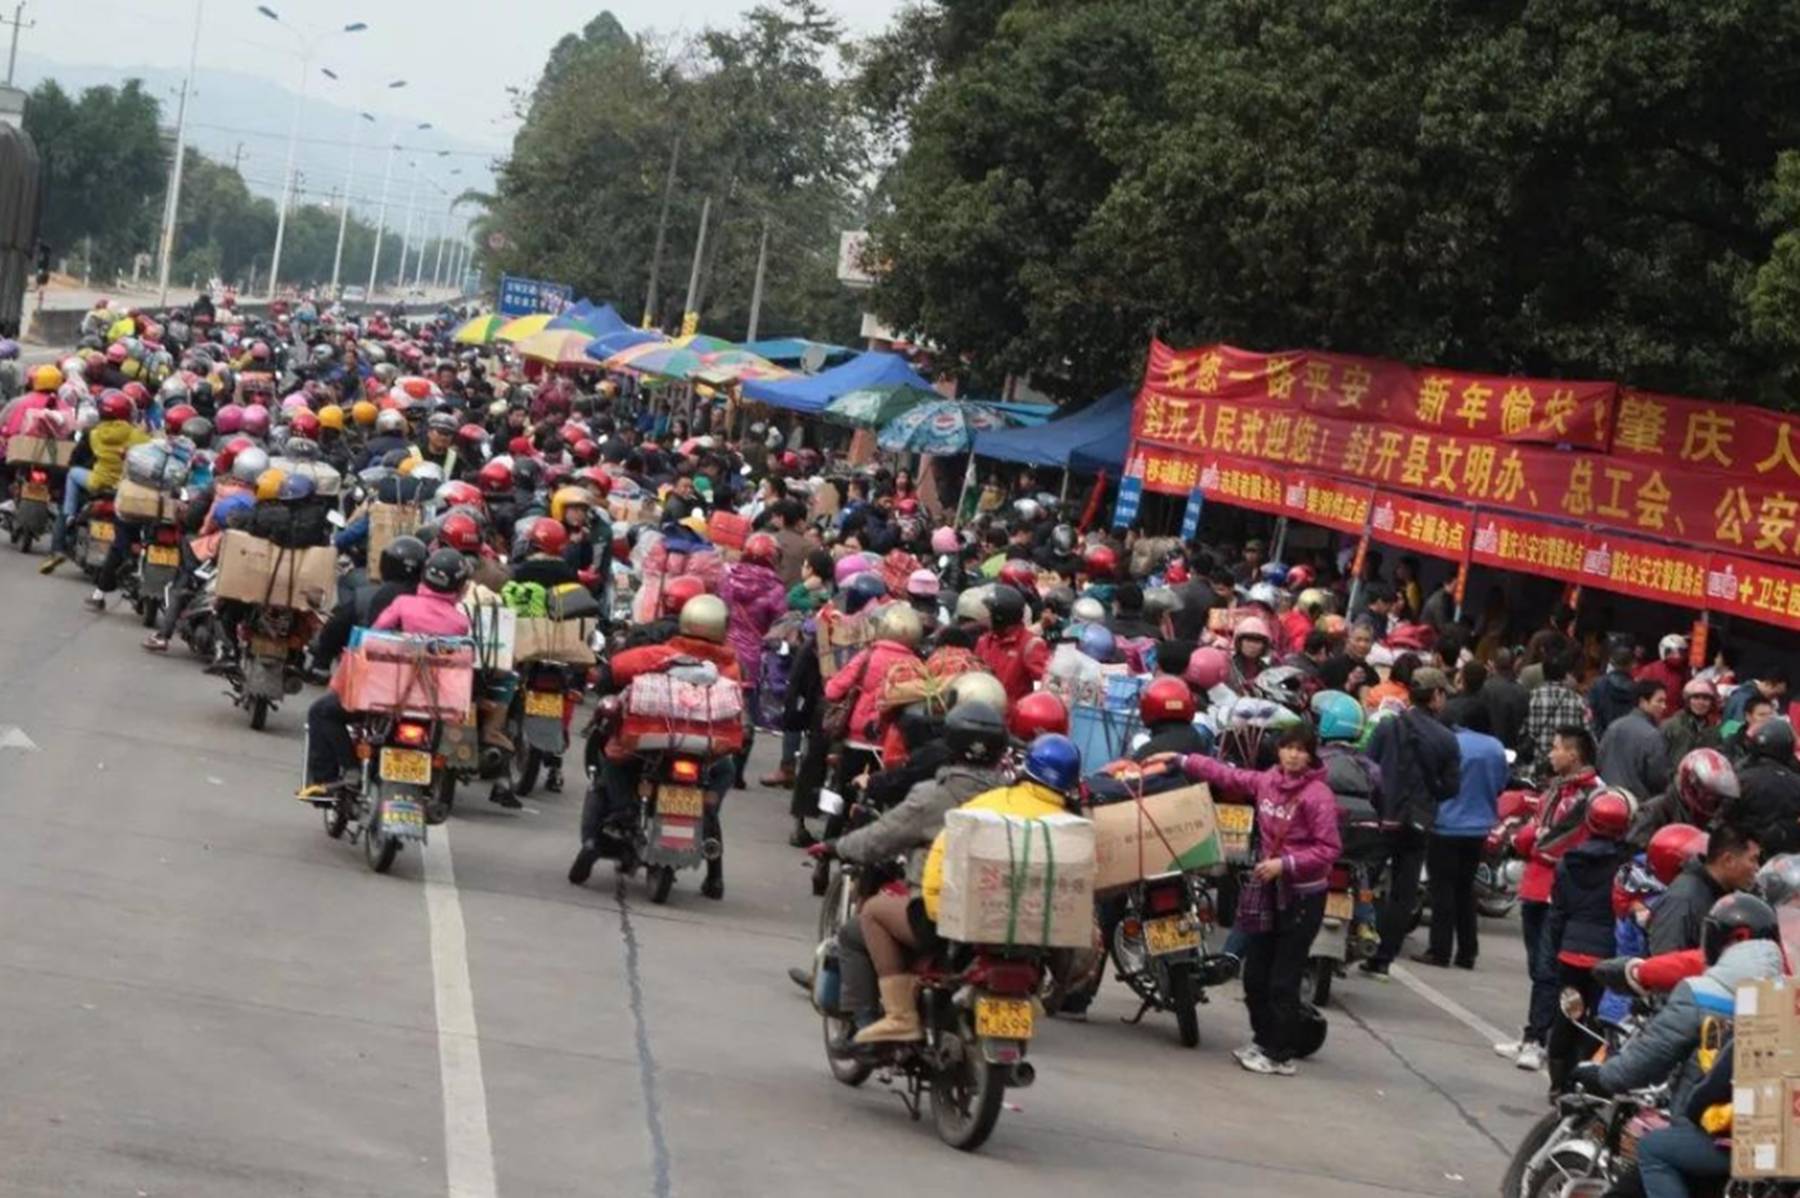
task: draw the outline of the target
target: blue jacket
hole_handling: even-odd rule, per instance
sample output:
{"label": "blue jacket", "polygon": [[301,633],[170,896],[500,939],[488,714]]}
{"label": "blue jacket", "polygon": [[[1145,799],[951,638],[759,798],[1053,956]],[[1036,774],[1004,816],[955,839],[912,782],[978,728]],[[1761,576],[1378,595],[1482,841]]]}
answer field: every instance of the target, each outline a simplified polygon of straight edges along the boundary
{"label": "blue jacket", "polygon": [[1485,836],[1497,822],[1497,799],[1508,782],[1509,770],[1504,748],[1499,740],[1486,734],[1456,726],[1454,733],[1461,754],[1460,781],[1456,796],[1438,805],[1433,830],[1438,835],[1453,837]]}

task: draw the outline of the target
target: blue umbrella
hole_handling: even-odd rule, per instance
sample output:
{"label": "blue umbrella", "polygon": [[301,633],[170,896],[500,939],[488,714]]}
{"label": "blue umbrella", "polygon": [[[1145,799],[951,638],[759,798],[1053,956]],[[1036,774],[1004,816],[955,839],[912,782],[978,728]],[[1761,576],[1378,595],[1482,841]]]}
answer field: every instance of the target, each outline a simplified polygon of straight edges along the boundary
{"label": "blue umbrella", "polygon": [[600,336],[588,344],[586,351],[589,356],[599,361],[603,361],[624,350],[640,344],[662,341],[666,339],[662,334],[653,330],[627,328],[622,330]]}
{"label": "blue umbrella", "polygon": [[877,439],[878,448],[892,452],[910,452],[929,455],[946,455],[970,452],[976,432],[1006,427],[1013,418],[989,404],[952,400],[922,403],[899,415],[882,428]]}

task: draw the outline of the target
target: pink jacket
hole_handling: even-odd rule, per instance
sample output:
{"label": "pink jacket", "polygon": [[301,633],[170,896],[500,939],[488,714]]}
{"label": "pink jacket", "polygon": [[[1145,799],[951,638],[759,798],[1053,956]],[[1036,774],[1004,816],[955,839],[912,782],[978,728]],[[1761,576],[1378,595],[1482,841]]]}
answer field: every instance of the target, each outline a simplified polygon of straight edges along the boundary
{"label": "pink jacket", "polygon": [[468,636],[471,629],[468,617],[459,604],[459,596],[436,592],[422,587],[416,594],[397,596],[382,612],[373,627],[377,630],[436,636]]}
{"label": "pink jacket", "polygon": [[850,724],[849,739],[874,744],[880,737],[881,698],[889,670],[901,662],[918,662],[917,654],[910,648],[896,641],[877,640],[850,659],[825,685],[825,696],[828,701],[838,701],[856,690],[856,697]]}
{"label": "pink jacket", "polygon": [[719,593],[729,611],[728,641],[739,662],[745,684],[751,687],[758,685],[763,638],[769,628],[787,609],[786,592],[779,575],[771,568],[759,563],[739,562],[727,567],[720,585]]}
{"label": "pink jacket", "polygon": [[8,438],[30,432],[27,425],[35,413],[47,410],[66,414],[71,411],[55,394],[40,392],[31,392],[20,397],[8,407],[4,424],[0,426],[0,438]]}
{"label": "pink jacket", "polygon": [[1336,800],[1325,781],[1326,771],[1320,766],[1298,775],[1286,775],[1278,766],[1262,771],[1241,769],[1201,755],[1190,755],[1184,762],[1189,775],[1227,792],[1249,796],[1255,803],[1259,846],[1258,860],[1270,857],[1270,846],[1279,845],[1285,891],[1301,895],[1322,892],[1327,886],[1330,871],[1341,851]]}

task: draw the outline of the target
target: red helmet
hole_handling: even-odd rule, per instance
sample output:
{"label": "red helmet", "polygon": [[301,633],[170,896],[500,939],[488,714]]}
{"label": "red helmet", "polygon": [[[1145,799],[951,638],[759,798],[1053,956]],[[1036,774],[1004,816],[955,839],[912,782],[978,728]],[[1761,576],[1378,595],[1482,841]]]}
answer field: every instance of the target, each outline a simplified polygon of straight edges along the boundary
{"label": "red helmet", "polygon": [[1676,789],[1683,804],[1696,819],[1703,823],[1711,820],[1725,800],[1738,797],[1740,791],[1738,778],[1727,758],[1715,748],[1698,748],[1687,753],[1678,764],[1675,777]]}
{"label": "red helmet", "polygon": [[1011,559],[1004,562],[998,576],[998,581],[1028,593],[1035,594],[1036,588],[1037,572],[1030,562],[1020,559]]}
{"label": "red helmet", "polygon": [[440,544],[465,554],[479,553],[482,542],[480,526],[474,516],[461,512],[452,512],[440,525],[438,539]]}
{"label": "red helmet", "polygon": [[121,390],[133,403],[139,411],[145,410],[151,406],[152,396],[148,388],[141,383],[134,380],[124,384]]}
{"label": "red helmet", "polygon": [[527,541],[532,552],[554,556],[561,556],[568,543],[568,535],[563,525],[556,521],[548,519],[538,519],[531,526],[527,534]]}
{"label": "red helmet", "polygon": [[1047,692],[1039,691],[1025,695],[1012,705],[1008,718],[1008,730],[1015,738],[1028,743],[1040,735],[1048,733],[1067,735],[1069,724],[1069,714],[1062,700]]}
{"label": "red helmet", "polygon": [[105,356],[107,361],[115,365],[122,364],[128,358],[128,348],[121,342],[116,342],[108,347]]}
{"label": "red helmet", "polygon": [[99,403],[99,413],[102,420],[111,421],[132,421],[135,415],[135,409],[130,399],[121,391],[113,390],[103,394]]}
{"label": "red helmet", "polygon": [[188,404],[177,404],[165,410],[164,417],[164,427],[178,432],[186,422],[197,417],[198,413],[194,407]]}
{"label": "red helmet", "polygon": [[1083,555],[1083,566],[1085,573],[1092,578],[1101,579],[1112,577],[1117,569],[1117,555],[1109,546],[1099,545],[1088,548]]}
{"label": "red helmet", "polygon": [[783,472],[793,473],[799,471],[801,464],[801,459],[795,451],[782,452],[778,460],[778,466]]}
{"label": "red helmet", "polygon": [[508,493],[512,490],[514,481],[512,468],[507,462],[496,460],[483,464],[477,474],[477,485],[483,493],[491,495]]}
{"label": "red helmet", "polygon": [[664,616],[678,616],[684,605],[691,599],[706,592],[706,586],[703,579],[694,575],[681,575],[670,579],[664,584],[661,599],[661,611]]}
{"label": "red helmet", "polygon": [[485,510],[485,504],[481,491],[474,485],[461,481],[449,481],[440,485],[435,494],[435,498],[446,508],[469,507]]}
{"label": "red helmet", "polygon": [[756,533],[746,540],[742,553],[742,561],[760,564],[773,568],[779,559],[780,553],[779,545],[775,537],[767,533]]}
{"label": "red helmet", "polygon": [[1693,825],[1678,823],[1664,826],[1653,834],[1647,846],[1647,861],[1653,873],[1665,886],[1672,883],[1688,861],[1703,856],[1707,850],[1709,838],[1705,831]]}
{"label": "red helmet", "polygon": [[531,456],[534,451],[533,445],[528,437],[522,436],[515,436],[508,442],[508,452],[515,457]]}
{"label": "red helmet", "polygon": [[613,486],[613,478],[600,467],[593,466],[579,472],[578,476],[586,487],[593,492],[599,499],[604,500],[608,497]]}
{"label": "red helmet", "polygon": [[1167,723],[1191,723],[1195,714],[1195,704],[1191,690],[1182,679],[1165,675],[1152,679],[1140,694],[1140,715],[1145,727],[1152,727]]}
{"label": "red helmet", "polygon": [[251,357],[258,361],[265,361],[270,358],[271,353],[270,348],[267,344],[261,341],[253,342],[250,348]]}
{"label": "red helmet", "polygon": [[1629,793],[1619,788],[1607,788],[1596,794],[1590,799],[1584,821],[1587,831],[1593,836],[1606,839],[1620,839],[1628,832],[1635,810],[1635,802]]}
{"label": "red helmet", "polygon": [[458,441],[467,446],[477,446],[485,442],[488,436],[486,431],[481,425],[473,423],[465,423],[458,428],[456,435]]}
{"label": "red helmet", "polygon": [[1313,586],[1316,580],[1315,572],[1311,567],[1304,565],[1298,565],[1293,567],[1288,571],[1285,582],[1286,587],[1295,592]]}
{"label": "red helmet", "polygon": [[598,446],[590,439],[583,437],[574,442],[569,451],[575,462],[583,466],[590,466],[597,462],[599,455]]}
{"label": "red helmet", "polygon": [[321,428],[320,418],[310,410],[301,409],[294,412],[290,422],[291,435],[312,439],[317,439]]}

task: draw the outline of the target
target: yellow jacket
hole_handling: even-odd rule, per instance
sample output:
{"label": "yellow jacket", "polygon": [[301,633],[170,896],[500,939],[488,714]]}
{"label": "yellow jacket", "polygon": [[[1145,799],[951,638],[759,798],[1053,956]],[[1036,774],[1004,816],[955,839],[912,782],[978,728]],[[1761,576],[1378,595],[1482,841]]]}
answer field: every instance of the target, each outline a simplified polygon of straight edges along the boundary
{"label": "yellow jacket", "polygon": [[123,420],[101,422],[88,432],[88,438],[93,454],[93,462],[87,488],[91,492],[116,490],[124,474],[124,455],[129,448],[151,439],[148,433]]}
{"label": "yellow jacket", "polygon": [[[1014,785],[987,791],[960,805],[956,810],[973,811],[989,811],[1020,818],[1037,818],[1068,813],[1062,798],[1057,792],[1036,782],[1023,780]],[[936,921],[943,879],[942,874],[945,833],[940,831],[931,847],[924,869],[922,884],[922,895],[928,917]]]}

